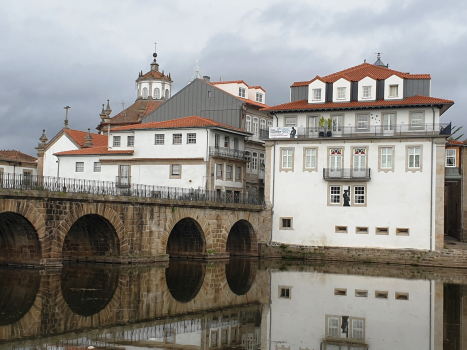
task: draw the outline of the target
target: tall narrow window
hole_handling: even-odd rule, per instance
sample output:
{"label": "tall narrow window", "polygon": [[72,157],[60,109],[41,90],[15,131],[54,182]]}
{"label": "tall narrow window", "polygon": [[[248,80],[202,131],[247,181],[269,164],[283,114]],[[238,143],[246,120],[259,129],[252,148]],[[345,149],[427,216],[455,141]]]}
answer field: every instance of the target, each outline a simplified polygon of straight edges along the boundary
{"label": "tall narrow window", "polygon": [[333,171],[340,171],[342,168],[342,156],[343,150],[341,149],[330,149],[329,162],[330,170]]}
{"label": "tall narrow window", "polygon": [[371,86],[363,86],[363,91],[362,98],[371,98]]}
{"label": "tall narrow window", "polygon": [[258,167],[258,154],[257,152],[253,152],[252,155],[252,166],[253,172],[255,172],[256,174]]}
{"label": "tall narrow window", "polygon": [[234,150],[239,150],[239,140],[236,136],[234,139]]}
{"label": "tall narrow window", "polygon": [[235,170],[236,174],[235,172],[235,177],[236,181],[241,181],[241,172],[242,168],[240,167],[236,167]]}
{"label": "tall narrow window", "polygon": [[343,117],[344,116],[333,116],[331,117],[332,123],[332,131],[334,132],[338,132],[342,131]]}
{"label": "tall narrow window", "polygon": [[256,135],[258,135],[259,131],[259,118],[255,117],[253,119],[253,133]]}
{"label": "tall narrow window", "polygon": [[319,100],[317,101],[321,100],[321,89],[314,89],[312,90],[313,96],[313,100]]}
{"label": "tall narrow window", "polygon": [[409,147],[408,150],[408,168],[411,169],[419,169],[420,167],[420,147]]}
{"label": "tall narrow window", "polygon": [[121,136],[113,136],[113,147],[120,147],[121,145]]}
{"label": "tall narrow window", "polygon": [[172,176],[179,176],[180,174],[180,164],[172,164]]}
{"label": "tall narrow window", "polygon": [[450,148],[452,149],[446,149],[446,167],[456,167],[456,149],[454,149]]}
{"label": "tall narrow window", "polygon": [[345,99],[346,97],[346,88],[344,87],[340,87],[338,88],[337,89],[337,99]]}
{"label": "tall narrow window", "polygon": [[223,164],[216,164],[216,177],[218,178],[222,178]]}
{"label": "tall narrow window", "polygon": [[250,133],[251,129],[251,116],[247,115],[245,121],[245,127],[246,131],[249,131]]}
{"label": "tall narrow window", "polygon": [[224,147],[229,148],[230,148],[230,138],[227,136],[225,136],[224,139]]}
{"label": "tall narrow window", "polygon": [[161,97],[161,93],[159,88],[155,88],[154,91],[154,98],[156,99],[160,99]]}
{"label": "tall narrow window", "polygon": [[391,147],[382,147],[381,150],[381,163],[380,165],[381,169],[392,169],[393,165],[393,148]]}
{"label": "tall narrow window", "polygon": [[337,317],[329,317],[328,320],[327,331],[328,329],[328,336],[333,337],[339,337],[339,318]]}
{"label": "tall narrow window", "polygon": [[232,179],[232,171],[233,173],[232,169],[233,171],[232,167],[233,169],[232,165],[227,165],[226,168],[226,178],[228,179]]}
{"label": "tall narrow window", "polygon": [[315,169],[316,167],[316,149],[312,148],[314,149],[305,149],[305,168],[308,169]]}
{"label": "tall narrow window", "polygon": [[364,320],[360,319],[352,319],[352,337],[353,339],[362,340],[364,339]]}
{"label": "tall narrow window", "polygon": [[239,97],[244,98],[245,98],[246,90],[245,88],[239,87]]}
{"label": "tall narrow window", "polygon": [[256,93],[256,101],[260,103],[263,103],[263,94],[259,93]]}
{"label": "tall narrow window", "polygon": [[268,128],[273,127],[273,122],[272,121],[268,121],[267,124]]}
{"label": "tall narrow window", "polygon": [[261,118],[260,125],[261,130],[265,130],[266,128],[266,120],[262,119]]}
{"label": "tall narrow window", "polygon": [[282,150],[282,168],[285,169],[292,169],[293,161],[293,150],[291,149],[286,149]]}
{"label": "tall narrow window", "polygon": [[366,159],[367,155],[366,148],[354,148],[353,167],[354,172],[356,171],[360,172],[365,171],[366,167]]}
{"label": "tall narrow window", "polygon": [[148,89],[149,88],[144,87],[142,91],[142,95],[143,99],[147,99],[148,97],[148,92],[149,94]]}
{"label": "tall narrow window", "polygon": [[215,147],[218,148],[220,147],[220,134],[215,134]]}
{"label": "tall narrow window", "polygon": [[167,88],[165,91],[165,99],[169,99],[169,91]]}
{"label": "tall narrow window", "polygon": [[130,147],[134,146],[134,138],[136,137],[132,136],[128,136],[127,139],[127,146]]}
{"label": "tall narrow window", "polygon": [[246,169],[249,174],[250,171],[251,160],[250,157],[250,151],[245,151],[245,157],[247,161],[246,165]]}
{"label": "tall narrow window", "polygon": [[265,155],[264,153],[260,153],[260,160],[259,162],[260,168],[263,172],[264,171],[265,163]]}
{"label": "tall narrow window", "polygon": [[384,114],[383,117],[383,130],[387,131],[388,130],[394,130],[395,128],[395,114],[391,113],[387,114]]}

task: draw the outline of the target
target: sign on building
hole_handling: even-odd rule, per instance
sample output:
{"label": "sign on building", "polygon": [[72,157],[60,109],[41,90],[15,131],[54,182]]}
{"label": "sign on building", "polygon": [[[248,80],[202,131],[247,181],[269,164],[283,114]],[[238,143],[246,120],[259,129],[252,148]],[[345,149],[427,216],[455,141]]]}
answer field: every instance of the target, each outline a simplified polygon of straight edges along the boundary
{"label": "sign on building", "polygon": [[297,138],[297,131],[295,127],[270,127],[269,130],[269,138]]}

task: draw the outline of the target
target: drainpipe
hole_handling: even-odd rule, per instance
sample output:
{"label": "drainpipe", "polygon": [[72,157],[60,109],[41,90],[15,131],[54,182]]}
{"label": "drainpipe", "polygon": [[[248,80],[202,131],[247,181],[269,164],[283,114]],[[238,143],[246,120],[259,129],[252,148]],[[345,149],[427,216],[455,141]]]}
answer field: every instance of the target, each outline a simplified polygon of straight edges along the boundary
{"label": "drainpipe", "polygon": [[[434,150],[434,145],[433,138],[434,140],[434,135],[432,135],[431,140],[431,178],[430,209],[430,251],[433,251],[433,190],[434,185],[433,182],[433,172],[434,164],[433,166]],[[435,112],[433,106],[431,106],[433,114],[433,120],[432,124],[433,130],[434,132],[435,120]]]}
{"label": "drainpipe", "polygon": [[57,155],[56,158],[57,156],[57,161],[56,161],[58,165],[57,168],[57,178],[58,178],[60,177],[59,172],[60,168],[59,170],[60,164],[60,159]]}
{"label": "drainpipe", "polygon": [[[205,185],[206,191],[208,190],[208,186],[207,181],[208,183],[209,169],[210,160],[209,145],[209,130],[210,129],[206,128],[206,143],[207,147],[206,156],[206,181]],[[212,183],[211,186],[212,188]]]}
{"label": "drainpipe", "polygon": [[[273,235],[274,215],[274,209],[275,199],[274,201],[275,195],[275,167],[276,155],[275,157],[276,149],[276,141],[274,141],[273,156],[273,182],[272,187],[271,206],[271,243],[273,240]],[[278,118],[276,114],[272,113],[276,119],[276,127],[278,124]]]}

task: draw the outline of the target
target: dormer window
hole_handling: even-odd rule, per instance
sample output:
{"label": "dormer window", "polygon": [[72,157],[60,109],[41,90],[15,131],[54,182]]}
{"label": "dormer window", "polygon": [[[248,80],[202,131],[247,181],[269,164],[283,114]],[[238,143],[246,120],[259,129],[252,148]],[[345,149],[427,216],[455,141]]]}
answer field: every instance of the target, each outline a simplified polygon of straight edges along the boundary
{"label": "dormer window", "polygon": [[256,93],[256,102],[262,103],[263,101],[263,94],[259,93]]}
{"label": "dormer window", "polygon": [[312,90],[313,94],[313,100],[320,101],[321,99],[321,89],[314,89]]}
{"label": "dormer window", "polygon": [[371,86],[363,86],[363,93],[362,98],[371,98]]}
{"label": "dormer window", "polygon": [[346,88],[344,87],[338,87],[337,90],[337,99],[345,99],[346,97]]}
{"label": "dormer window", "polygon": [[398,97],[398,85],[390,85],[389,90],[389,97]]}
{"label": "dormer window", "polygon": [[246,89],[241,87],[239,87],[239,97],[244,98],[245,98],[246,94]]}

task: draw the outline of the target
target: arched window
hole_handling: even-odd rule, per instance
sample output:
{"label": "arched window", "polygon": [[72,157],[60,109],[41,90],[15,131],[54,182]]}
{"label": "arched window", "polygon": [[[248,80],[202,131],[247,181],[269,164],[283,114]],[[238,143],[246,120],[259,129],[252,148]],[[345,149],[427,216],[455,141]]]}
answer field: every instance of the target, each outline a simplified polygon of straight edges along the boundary
{"label": "arched window", "polygon": [[165,91],[165,99],[168,99],[169,97],[169,91],[167,88]]}
{"label": "arched window", "polygon": [[144,87],[142,91],[142,95],[143,99],[147,99],[148,97],[148,88]]}
{"label": "arched window", "polygon": [[160,89],[159,88],[155,88],[154,91],[154,98],[156,99],[160,99],[161,97]]}

